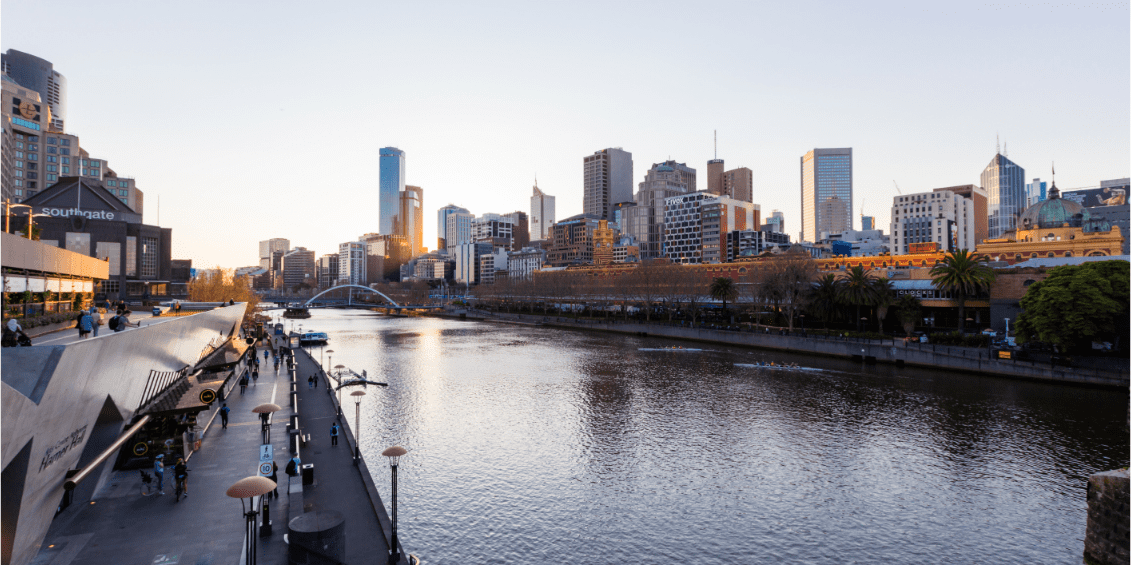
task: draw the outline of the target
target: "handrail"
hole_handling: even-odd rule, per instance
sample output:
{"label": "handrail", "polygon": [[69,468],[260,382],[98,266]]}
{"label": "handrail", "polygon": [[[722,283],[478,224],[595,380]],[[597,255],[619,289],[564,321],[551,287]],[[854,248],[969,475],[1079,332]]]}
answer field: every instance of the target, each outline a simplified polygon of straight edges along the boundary
{"label": "handrail", "polygon": [[83,480],[88,476],[102,463],[112,454],[116,452],[119,448],[142,428],[150,420],[150,415],[144,415],[122,435],[117,439],[84,468],[65,482],[64,487],[66,491],[72,491],[76,488],[77,484]]}

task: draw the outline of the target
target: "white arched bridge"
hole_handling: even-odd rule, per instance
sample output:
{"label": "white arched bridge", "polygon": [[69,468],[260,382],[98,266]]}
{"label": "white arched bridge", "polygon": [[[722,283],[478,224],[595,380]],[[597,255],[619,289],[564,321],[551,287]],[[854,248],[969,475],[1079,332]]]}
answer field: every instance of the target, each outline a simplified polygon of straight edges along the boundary
{"label": "white arched bridge", "polygon": [[[295,308],[307,309],[314,308],[370,307],[391,310],[405,310],[434,309],[442,307],[435,305],[401,305],[384,293],[365,286],[353,284],[344,284],[327,289],[304,301],[298,302],[294,297],[278,296],[265,296],[262,301],[276,303],[278,308],[266,308],[270,309]],[[386,301],[386,303],[353,302],[353,293],[354,289],[378,295]],[[349,290],[349,294],[345,297],[336,296],[324,297],[332,293],[336,294],[344,290]]]}

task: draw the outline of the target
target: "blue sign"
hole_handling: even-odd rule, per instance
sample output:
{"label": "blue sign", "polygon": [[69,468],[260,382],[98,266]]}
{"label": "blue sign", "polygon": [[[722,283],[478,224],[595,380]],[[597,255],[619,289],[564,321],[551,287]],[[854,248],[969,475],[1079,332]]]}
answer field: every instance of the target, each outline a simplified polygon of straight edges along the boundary
{"label": "blue sign", "polygon": [[38,131],[42,130],[41,129],[40,125],[36,123],[20,118],[12,116],[11,120],[13,124],[17,125]]}
{"label": "blue sign", "polygon": [[192,279],[196,278],[197,274],[197,269],[193,268],[190,268],[190,279]]}

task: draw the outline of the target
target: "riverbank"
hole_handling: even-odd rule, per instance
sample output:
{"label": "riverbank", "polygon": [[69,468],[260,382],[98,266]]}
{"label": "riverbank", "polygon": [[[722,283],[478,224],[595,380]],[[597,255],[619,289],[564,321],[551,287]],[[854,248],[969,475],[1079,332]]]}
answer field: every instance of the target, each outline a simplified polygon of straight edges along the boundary
{"label": "riverbank", "polygon": [[905,365],[1010,378],[1110,388],[1127,388],[1130,381],[1128,372],[1090,368],[1053,366],[1029,361],[992,359],[988,350],[906,342],[898,339],[882,341],[850,338],[786,335],[770,333],[743,332],[607,320],[574,320],[560,317],[506,313],[500,314],[479,310],[425,314],[440,317],[540,325],[565,329],[616,333],[785,351],[851,359],[866,363],[887,363],[899,366]]}

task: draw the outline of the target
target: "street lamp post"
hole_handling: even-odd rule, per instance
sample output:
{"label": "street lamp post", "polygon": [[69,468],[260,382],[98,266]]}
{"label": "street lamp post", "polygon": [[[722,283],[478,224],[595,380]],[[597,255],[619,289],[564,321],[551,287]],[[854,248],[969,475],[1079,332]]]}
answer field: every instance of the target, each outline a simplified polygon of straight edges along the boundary
{"label": "street lamp post", "polygon": [[[251,476],[238,481],[226,490],[227,496],[241,499],[241,508],[246,519],[245,530],[245,546],[246,550],[245,559],[246,565],[257,565],[257,550],[256,519],[258,512],[255,506],[256,497],[261,497],[277,488],[276,483],[267,477],[257,476]],[[249,504],[245,507],[243,499],[249,498]]]}
{"label": "street lamp post", "polygon": [[342,416],[342,412],[341,383],[341,371],[339,370],[346,367],[340,364],[333,367],[337,370],[335,379],[338,384],[338,417],[341,418]]}
{"label": "street lamp post", "polygon": [[10,225],[11,208],[27,208],[31,209],[32,207],[28,205],[18,204],[12,204],[9,200],[5,200],[4,204],[5,208],[5,218],[4,229],[5,233],[10,233],[9,225]]}
{"label": "street lamp post", "polygon": [[355,398],[355,457],[354,462],[357,466],[360,456],[360,423],[359,419],[360,415],[360,406],[361,398],[366,394],[364,391],[356,390],[350,394]]}
{"label": "street lamp post", "polygon": [[397,531],[397,470],[399,462],[399,458],[407,453],[407,450],[399,446],[393,446],[383,451],[382,455],[388,457],[391,469],[392,491],[392,505],[391,528],[390,553],[388,563],[395,564],[399,562],[401,555],[400,555]]}
{"label": "street lamp post", "polygon": [[34,214],[32,210],[29,206],[28,215],[27,237],[29,240],[33,240],[34,217],[42,217],[49,216],[49,214]]}

